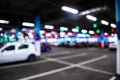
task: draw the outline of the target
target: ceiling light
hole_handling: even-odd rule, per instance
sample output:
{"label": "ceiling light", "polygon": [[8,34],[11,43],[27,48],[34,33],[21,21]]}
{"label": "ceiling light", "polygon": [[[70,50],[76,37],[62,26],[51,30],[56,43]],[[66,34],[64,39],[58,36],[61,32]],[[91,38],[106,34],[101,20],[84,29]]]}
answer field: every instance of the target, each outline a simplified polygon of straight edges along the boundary
{"label": "ceiling light", "polygon": [[94,34],[95,32],[91,30],[90,29],[89,34]]}
{"label": "ceiling light", "polygon": [[83,33],[87,33],[87,30],[84,29],[80,31]]}
{"label": "ceiling light", "polygon": [[62,6],[62,10],[75,14],[78,14],[78,10],[65,6]]}
{"label": "ceiling light", "polygon": [[112,23],[111,24],[110,23],[111,27],[116,28],[116,25]]}
{"label": "ceiling light", "polygon": [[74,28],[71,30],[74,32],[79,32],[79,30]]}
{"label": "ceiling light", "polygon": [[24,22],[22,24],[23,26],[34,27],[34,23]]}
{"label": "ceiling light", "polygon": [[5,20],[0,20],[0,23],[5,24],[9,24],[9,21]]}
{"label": "ceiling light", "polygon": [[105,6],[103,7],[99,7],[88,10],[81,12],[78,14],[80,16],[85,15],[96,12],[103,10],[106,10],[108,8]]}
{"label": "ceiling light", "polygon": [[68,28],[66,27],[60,27],[60,30],[68,31]]}
{"label": "ceiling light", "polygon": [[0,31],[4,30],[2,29],[4,28],[0,28]]}
{"label": "ceiling light", "polygon": [[45,25],[44,27],[47,29],[54,29],[54,26],[50,25]]}
{"label": "ceiling light", "polygon": [[105,21],[106,20],[101,20],[101,23],[105,25],[109,25],[109,22]]}
{"label": "ceiling light", "polygon": [[93,16],[89,15],[87,15],[86,18],[93,21],[97,21],[97,18]]}

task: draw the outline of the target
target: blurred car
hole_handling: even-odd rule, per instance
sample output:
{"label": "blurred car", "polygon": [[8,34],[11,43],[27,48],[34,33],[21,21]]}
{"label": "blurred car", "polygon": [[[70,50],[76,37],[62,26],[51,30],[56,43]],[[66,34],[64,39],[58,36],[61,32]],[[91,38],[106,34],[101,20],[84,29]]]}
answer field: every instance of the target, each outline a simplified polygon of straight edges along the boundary
{"label": "blurred car", "polygon": [[51,51],[52,49],[51,45],[48,43],[41,43],[41,51],[44,52],[46,51],[47,52]]}
{"label": "blurred car", "polygon": [[114,51],[117,47],[117,42],[110,42],[108,46],[109,50],[113,50],[114,48]]}
{"label": "blurred car", "polygon": [[30,61],[35,61],[38,57],[39,59],[40,53],[39,55],[36,51],[35,45],[31,43],[28,43],[24,42],[26,43],[20,42],[14,42],[10,43],[7,43],[2,45],[0,49],[0,63],[3,63],[14,62],[27,60]]}

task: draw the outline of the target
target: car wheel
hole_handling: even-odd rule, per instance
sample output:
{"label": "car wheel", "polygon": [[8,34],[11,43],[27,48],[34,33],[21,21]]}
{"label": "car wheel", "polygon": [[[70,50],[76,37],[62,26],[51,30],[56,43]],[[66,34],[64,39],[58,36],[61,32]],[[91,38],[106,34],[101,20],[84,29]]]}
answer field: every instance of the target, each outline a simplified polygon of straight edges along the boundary
{"label": "car wheel", "polygon": [[36,59],[35,55],[30,55],[28,58],[28,60],[29,62],[36,61]]}

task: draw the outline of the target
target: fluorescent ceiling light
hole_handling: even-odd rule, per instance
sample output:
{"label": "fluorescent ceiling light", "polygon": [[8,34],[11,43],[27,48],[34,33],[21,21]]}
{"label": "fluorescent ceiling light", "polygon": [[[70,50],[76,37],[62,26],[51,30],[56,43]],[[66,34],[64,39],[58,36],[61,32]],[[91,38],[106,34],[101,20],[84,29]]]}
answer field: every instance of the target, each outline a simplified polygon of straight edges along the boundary
{"label": "fluorescent ceiling light", "polygon": [[75,14],[78,14],[78,10],[65,6],[62,6],[62,10]]}
{"label": "fluorescent ceiling light", "polygon": [[94,34],[95,32],[91,30],[90,29],[89,34]]}
{"label": "fluorescent ceiling light", "polygon": [[105,7],[99,7],[88,10],[81,12],[78,14],[80,16],[85,15],[96,12],[103,10],[106,10],[107,9],[106,5]]}
{"label": "fluorescent ceiling light", "polygon": [[106,20],[101,20],[101,23],[105,25],[109,25],[109,22],[105,21]]}
{"label": "fluorescent ceiling light", "polygon": [[80,31],[83,33],[87,33],[87,30],[84,29]]}
{"label": "fluorescent ceiling light", "polygon": [[79,32],[79,30],[74,28],[71,30],[74,32]]}
{"label": "fluorescent ceiling light", "polygon": [[87,15],[86,18],[93,21],[97,21],[97,18],[93,16],[89,15]]}
{"label": "fluorescent ceiling light", "polygon": [[50,25],[45,25],[44,27],[47,29],[54,29],[54,26]]}
{"label": "fluorescent ceiling light", "polygon": [[60,30],[68,31],[68,28],[66,27],[60,27]]}
{"label": "fluorescent ceiling light", "polygon": [[112,23],[111,24],[110,23],[111,27],[116,28],[116,25]]}
{"label": "fluorescent ceiling light", "polygon": [[9,24],[9,21],[5,20],[0,20],[0,23],[5,24]]}
{"label": "fluorescent ceiling light", "polygon": [[0,31],[4,30],[2,29],[4,28],[0,28]]}
{"label": "fluorescent ceiling light", "polygon": [[22,24],[23,26],[34,27],[34,23],[24,22]]}

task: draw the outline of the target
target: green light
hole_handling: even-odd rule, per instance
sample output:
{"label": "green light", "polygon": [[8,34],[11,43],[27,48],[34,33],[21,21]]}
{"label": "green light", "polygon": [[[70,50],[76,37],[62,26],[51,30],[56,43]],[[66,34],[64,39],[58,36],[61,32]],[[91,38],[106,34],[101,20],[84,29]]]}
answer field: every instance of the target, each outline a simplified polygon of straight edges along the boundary
{"label": "green light", "polygon": [[100,33],[100,30],[96,30],[96,33]]}
{"label": "green light", "polygon": [[97,26],[97,24],[95,22],[93,25],[93,28],[96,28]]}
{"label": "green light", "polygon": [[64,32],[64,30],[60,30],[60,32]]}
{"label": "green light", "polygon": [[78,26],[76,26],[76,29],[79,30],[81,28]]}
{"label": "green light", "polygon": [[6,38],[4,38],[4,42],[8,42],[8,39]]}

